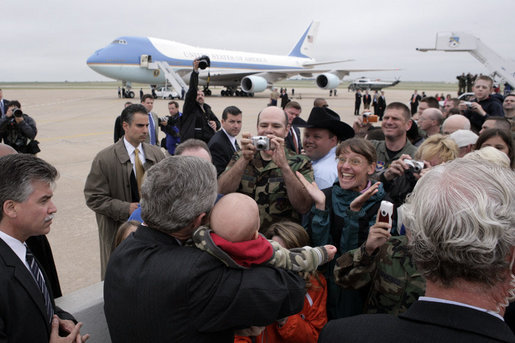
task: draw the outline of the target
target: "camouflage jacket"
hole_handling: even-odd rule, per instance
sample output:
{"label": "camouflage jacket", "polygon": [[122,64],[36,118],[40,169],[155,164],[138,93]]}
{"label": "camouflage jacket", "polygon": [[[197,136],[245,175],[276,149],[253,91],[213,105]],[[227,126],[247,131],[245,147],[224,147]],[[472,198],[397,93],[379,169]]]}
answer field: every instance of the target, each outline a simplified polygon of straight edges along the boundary
{"label": "camouflage jacket", "polygon": [[413,146],[410,141],[406,138],[406,144],[395,156],[391,157],[388,154],[385,141],[380,141],[372,140],[370,141],[376,149],[377,157],[376,169],[371,178],[379,180],[380,175],[388,168],[393,161],[399,159],[402,154],[407,154],[413,157],[418,147]]}
{"label": "camouflage jacket", "polygon": [[334,274],[336,283],[345,288],[359,289],[366,286],[370,286],[364,309],[364,313],[387,313],[396,315],[403,312],[425,292],[425,279],[416,269],[407,248],[407,236],[394,236],[370,256],[366,252],[365,243],[360,247],[348,252],[337,259]]}
{"label": "camouflage jacket", "polygon": [[[239,186],[237,192],[245,194],[256,200],[259,208],[261,224],[260,232],[267,228],[273,223],[282,220],[290,220],[300,223],[301,216],[292,206],[289,200],[286,187],[281,169],[272,161],[264,161],[261,157],[259,153],[256,153],[254,159],[249,162],[244,172]],[[311,183],[314,178],[313,170],[309,158],[303,155],[298,155],[288,149],[285,148],[285,154],[291,169],[294,173],[298,171]],[[235,163],[242,156],[241,152],[235,154],[229,163],[226,170],[230,169]]]}
{"label": "camouflage jacket", "polygon": [[[281,268],[298,272],[310,272],[314,271],[322,264],[328,262],[328,254],[324,247],[311,247],[307,246],[302,248],[287,249],[282,247],[279,243],[271,240],[266,240],[261,234],[263,244],[271,244],[273,251],[272,257],[264,264],[269,266]],[[235,262],[231,256],[216,245],[213,241],[210,234],[212,230],[205,226],[200,226],[194,233],[192,238],[195,245],[198,249],[205,251],[217,258],[230,268],[247,269]]]}

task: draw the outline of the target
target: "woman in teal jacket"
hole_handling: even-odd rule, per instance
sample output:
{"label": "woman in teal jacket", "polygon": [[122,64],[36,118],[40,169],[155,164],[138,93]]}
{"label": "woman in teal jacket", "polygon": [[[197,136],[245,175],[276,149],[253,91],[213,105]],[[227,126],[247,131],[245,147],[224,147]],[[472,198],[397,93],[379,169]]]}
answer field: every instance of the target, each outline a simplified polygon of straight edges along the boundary
{"label": "woman in teal jacket", "polygon": [[[376,217],[381,201],[385,200],[386,194],[380,182],[372,183],[369,178],[374,173],[376,164],[376,152],[374,146],[369,142],[360,138],[353,138],[343,142],[337,147],[336,154],[338,161],[338,179],[331,188],[319,190],[315,182],[311,184],[297,174],[312,197],[315,204],[312,210],[312,217],[311,226],[308,230],[314,246],[332,244],[338,248],[337,257],[346,252],[356,248],[366,241],[369,229],[376,222]],[[363,303],[359,291],[351,290],[344,290],[335,284],[333,272],[334,262],[327,265],[326,277],[328,281],[328,295],[327,306],[329,320],[362,313]]]}

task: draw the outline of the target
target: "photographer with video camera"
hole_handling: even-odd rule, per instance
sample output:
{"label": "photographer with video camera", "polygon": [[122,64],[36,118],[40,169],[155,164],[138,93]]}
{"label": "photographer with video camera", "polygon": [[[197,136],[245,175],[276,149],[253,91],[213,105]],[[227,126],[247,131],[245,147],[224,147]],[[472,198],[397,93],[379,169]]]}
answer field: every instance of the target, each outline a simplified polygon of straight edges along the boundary
{"label": "photographer with video camera", "polygon": [[287,135],[289,127],[287,114],[280,107],[270,106],[258,113],[257,136],[251,137],[249,133],[243,133],[241,141],[241,151],[234,155],[228,165],[226,171],[218,178],[218,192],[224,194],[237,192],[245,194],[256,200],[259,208],[261,221],[260,231],[264,230],[274,223],[283,220],[290,220],[300,223],[301,215],[308,212],[312,204],[312,198],[294,173],[298,171],[311,183],[314,178],[311,163],[307,156],[295,154],[292,150],[285,148],[284,139]]}
{"label": "photographer with video camera", "polygon": [[181,139],[177,125],[182,115],[179,111],[179,106],[178,102],[174,101],[170,101],[168,104],[169,116],[166,116],[160,119],[161,125],[161,129],[165,134],[166,136],[161,143],[161,147],[166,149],[170,155],[174,155],[176,147],[181,143]]}
{"label": "photographer with video camera", "polygon": [[204,102],[204,92],[197,89],[198,85],[199,73],[198,69],[205,69],[210,66],[210,60],[208,56],[201,56],[193,61],[193,70],[190,77],[189,88],[186,94],[183,110],[183,114],[180,119],[179,124],[181,141],[183,142],[190,138],[194,138],[202,140],[207,144],[216,131],[220,129],[221,123],[212,111],[210,106]]}
{"label": "photographer with video camera", "polygon": [[22,153],[37,154],[40,150],[38,146],[39,142],[34,139],[37,133],[36,123],[31,117],[21,111],[21,104],[16,100],[8,102],[5,116],[0,119],[0,135],[3,139],[4,143],[14,148],[17,152]]}

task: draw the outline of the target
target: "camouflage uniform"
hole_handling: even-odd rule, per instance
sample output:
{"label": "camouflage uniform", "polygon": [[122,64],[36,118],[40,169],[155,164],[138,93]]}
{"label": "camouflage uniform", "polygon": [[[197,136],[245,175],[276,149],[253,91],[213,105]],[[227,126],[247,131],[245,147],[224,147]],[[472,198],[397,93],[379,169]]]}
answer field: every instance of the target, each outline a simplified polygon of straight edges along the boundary
{"label": "camouflage uniform", "polygon": [[[264,161],[258,152],[248,164],[242,176],[237,192],[245,194],[254,199],[258,203],[260,218],[260,232],[267,228],[273,223],[282,220],[289,220],[300,223],[301,216],[292,206],[288,198],[286,187],[281,169],[272,161]],[[286,158],[291,169],[294,173],[298,171],[311,183],[314,178],[313,170],[309,158],[303,155],[298,155],[291,151],[285,148],[285,152]],[[235,163],[242,156],[242,152],[235,154],[229,163],[226,170],[230,169]]]}
{"label": "camouflage uniform", "polygon": [[379,141],[373,140],[369,141],[374,145],[377,155],[377,159],[376,168],[372,178],[378,179],[390,165],[393,161],[399,159],[402,154],[406,154],[411,156],[413,158],[417,150],[417,147],[413,146],[409,140],[407,139],[404,147],[394,156],[390,158],[388,154],[385,141]]}
{"label": "camouflage uniform", "polygon": [[[258,240],[262,240],[262,244],[272,245],[272,253],[271,258],[266,261],[264,265],[281,268],[298,272],[314,272],[320,265],[328,262],[328,254],[324,247],[306,247],[290,249],[283,248],[279,243],[271,240],[267,240],[261,233]],[[194,233],[192,238],[196,247],[201,250],[206,251],[221,261],[229,267],[241,269],[247,269],[234,261],[229,254],[224,251],[215,244],[210,236],[211,230],[204,226],[200,226]],[[242,254],[246,253],[242,248]]]}
{"label": "camouflage uniform", "polygon": [[366,253],[365,243],[360,247],[348,252],[337,259],[334,274],[336,283],[345,288],[359,289],[370,285],[370,290],[366,299],[364,313],[387,313],[396,315],[403,312],[425,292],[425,281],[423,277],[416,269],[413,263],[407,247],[407,236],[396,236],[390,238],[382,247],[378,249],[370,256]]}

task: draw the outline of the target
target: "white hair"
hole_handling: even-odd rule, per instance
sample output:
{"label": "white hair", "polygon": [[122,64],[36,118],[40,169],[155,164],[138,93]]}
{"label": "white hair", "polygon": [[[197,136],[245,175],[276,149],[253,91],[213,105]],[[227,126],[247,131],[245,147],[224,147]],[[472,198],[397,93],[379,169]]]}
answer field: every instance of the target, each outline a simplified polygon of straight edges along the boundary
{"label": "white hair", "polygon": [[459,279],[491,286],[502,280],[509,265],[506,259],[515,243],[515,171],[484,161],[482,163],[462,158],[433,168],[419,180],[413,192],[402,207],[403,220],[410,233],[410,247],[414,261],[427,279],[450,286]]}
{"label": "white hair", "polygon": [[141,198],[142,218],[147,225],[153,228],[169,234],[179,231],[187,226],[202,213],[207,213],[212,209],[217,193],[217,187],[216,170],[213,164],[197,157],[187,156],[173,156],[165,159],[150,168],[146,173],[146,177],[141,188]]}
{"label": "white hair", "polygon": [[480,149],[481,150],[476,150],[465,155],[463,158],[473,160],[479,163],[482,163],[486,161],[493,163],[506,168],[510,168],[510,159],[506,154],[495,148],[490,146],[487,146]]}

